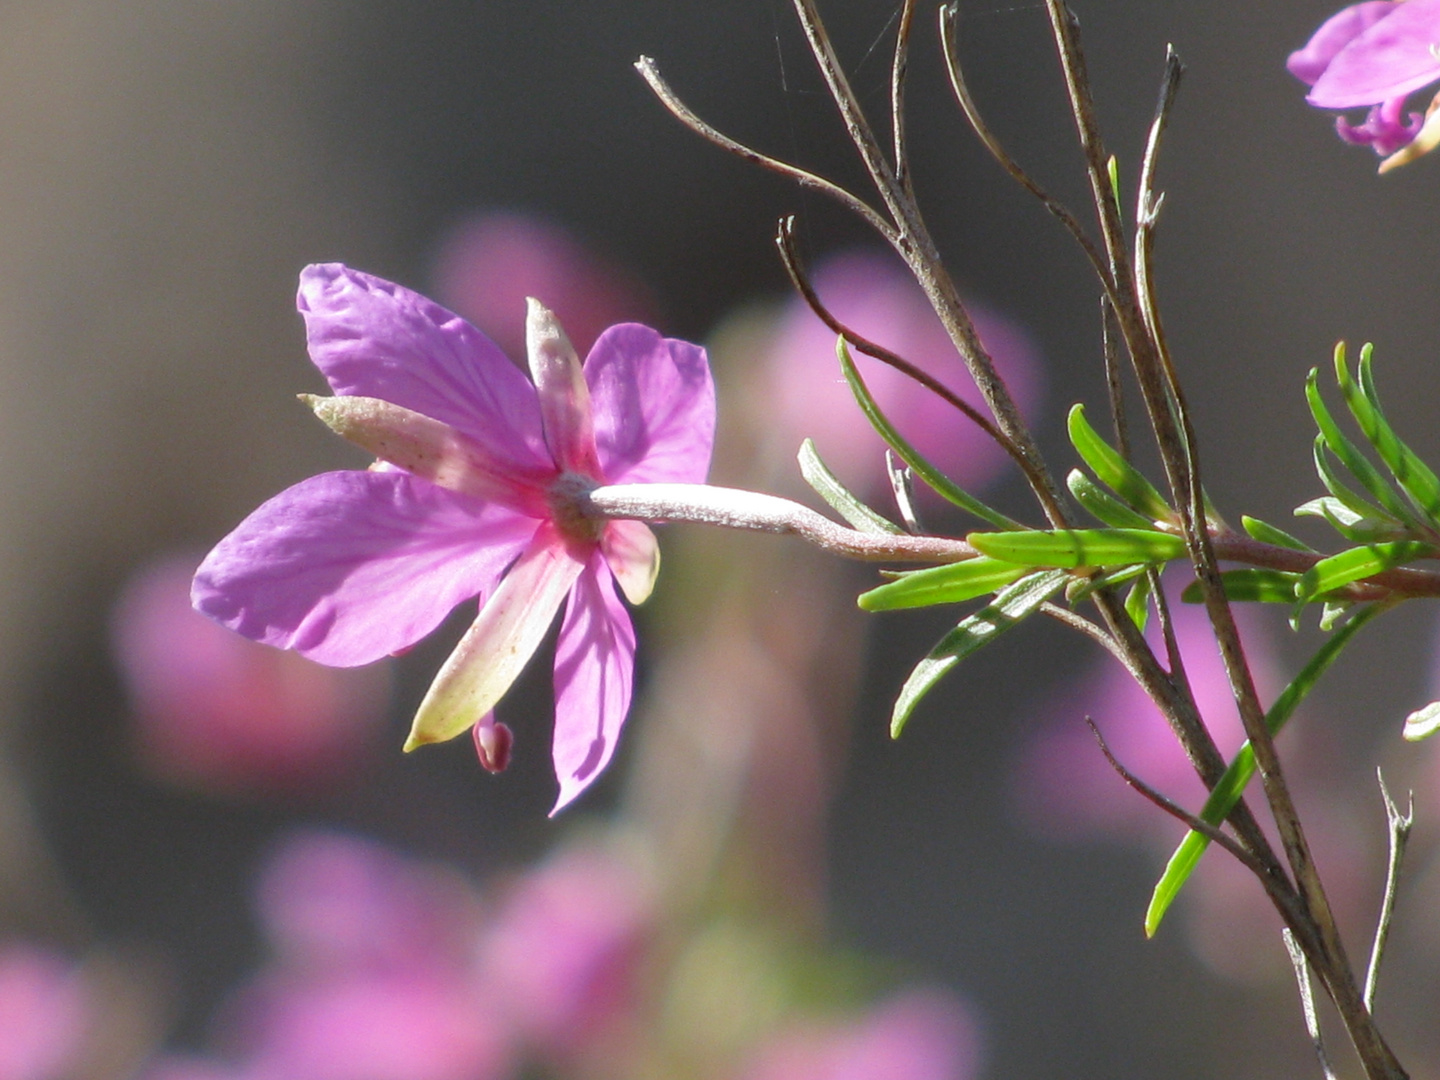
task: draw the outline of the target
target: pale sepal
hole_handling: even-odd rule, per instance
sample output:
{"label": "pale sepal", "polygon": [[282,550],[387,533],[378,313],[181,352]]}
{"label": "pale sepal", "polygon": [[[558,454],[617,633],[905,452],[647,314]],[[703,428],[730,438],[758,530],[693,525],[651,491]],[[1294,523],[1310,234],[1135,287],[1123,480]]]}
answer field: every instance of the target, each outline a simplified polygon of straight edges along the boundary
{"label": "pale sepal", "polygon": [[526,340],[529,363],[539,402],[545,439],[557,466],[563,471],[576,472],[597,480],[603,480],[596,447],[589,388],[577,353],[555,315],[534,298],[527,298]]}
{"label": "pale sepal", "polygon": [[561,603],[584,567],[552,525],[542,524],[530,544],[479,611],[479,615],[440,670],[416,713],[404,750],[453,738],[475,725],[503,697],[539,645]]}
{"label": "pale sepal", "polygon": [[1433,702],[1421,709],[1412,713],[1406,718],[1402,734],[1405,740],[1415,742],[1429,738],[1440,730],[1440,701]]}
{"label": "pale sepal", "polygon": [[605,560],[629,603],[639,606],[650,597],[660,569],[661,556],[658,541],[653,532],[645,523],[633,520],[613,520],[607,524],[600,541]]}
{"label": "pale sepal", "polygon": [[553,479],[553,472],[494,459],[479,445],[450,425],[375,397],[300,395],[300,399],[333,431],[383,461],[446,489],[504,505],[538,519],[547,513],[543,492]]}

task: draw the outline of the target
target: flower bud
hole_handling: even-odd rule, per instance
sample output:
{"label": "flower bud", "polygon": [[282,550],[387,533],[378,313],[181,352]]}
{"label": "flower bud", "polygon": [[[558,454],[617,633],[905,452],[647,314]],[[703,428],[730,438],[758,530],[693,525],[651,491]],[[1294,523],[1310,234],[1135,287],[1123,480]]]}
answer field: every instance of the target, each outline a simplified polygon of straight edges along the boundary
{"label": "flower bud", "polygon": [[495,722],[492,717],[487,717],[487,721],[476,724],[473,730],[473,736],[479,762],[484,769],[493,774],[498,774],[505,771],[510,761],[514,739],[512,731],[503,723]]}

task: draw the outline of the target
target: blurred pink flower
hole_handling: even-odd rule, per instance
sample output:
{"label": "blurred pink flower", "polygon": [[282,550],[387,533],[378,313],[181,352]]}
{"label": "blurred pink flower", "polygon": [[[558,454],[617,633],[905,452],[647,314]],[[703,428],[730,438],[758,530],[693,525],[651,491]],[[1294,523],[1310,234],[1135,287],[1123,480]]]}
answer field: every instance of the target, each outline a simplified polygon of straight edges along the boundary
{"label": "blurred pink flower", "polygon": [[112,648],[131,702],[137,740],[147,762],[158,774],[204,789],[227,791],[298,791],[344,778],[371,748],[389,696],[388,668],[340,671],[244,640],[191,609],[189,591],[198,558],[171,554],[137,570],[120,595],[111,619]]}
{"label": "blurred pink flower", "polygon": [[318,830],[299,832],[287,838],[266,865],[257,889],[257,909],[268,941],[285,962],[314,967],[385,968],[428,966],[452,958],[461,965],[468,963],[480,917],[477,897],[465,879],[440,866],[422,866],[368,839]]}
{"label": "blurred pink flower", "polygon": [[71,1075],[81,1055],[87,1030],[94,1018],[84,979],[77,966],[53,952],[23,942],[13,941],[0,946],[0,1080],[63,1080]]}
{"label": "blurred pink flower", "polygon": [[523,308],[527,296],[541,297],[566,327],[579,352],[587,352],[606,327],[623,322],[656,323],[656,306],[648,291],[626,270],[590,252],[563,228],[540,217],[514,212],[480,213],[459,222],[440,243],[432,274],[435,297],[495,341],[512,359],[521,360],[526,354],[523,330],[515,322],[514,313]]}
{"label": "blurred pink flower", "polygon": [[250,1052],[244,1075],[268,1080],[486,1080],[510,1075],[508,1034],[494,1021],[494,1003],[478,984],[442,970],[334,972],[268,979],[253,987],[242,1028]]}
{"label": "blurred pink flower", "polygon": [[483,967],[489,982],[500,990],[500,1003],[508,1018],[533,1047],[551,1058],[568,1056],[602,1034],[610,1023],[625,1015],[637,992],[638,965],[656,916],[649,882],[636,867],[598,847],[577,846],[558,853],[514,883],[482,943]]}
{"label": "blurred pink flower", "polygon": [[895,996],[852,1022],[799,1025],[784,1031],[759,1053],[751,1068],[744,1073],[745,1080],[966,1080],[978,1074],[980,1049],[977,1027],[961,1001],[940,990],[914,990]]}
{"label": "blurred pink flower", "polygon": [[[865,420],[841,374],[836,355],[836,337],[799,297],[792,298],[775,332],[766,360],[773,373],[774,399],[772,412],[792,455],[804,437],[812,437],[822,458],[856,493],[872,500],[889,490],[884,461],[885,444]],[[814,287],[831,312],[852,329],[916,364],[983,411],[980,395],[941,324],[916,282],[892,255],[860,249],[826,257],[817,264],[813,276]],[[882,410],[916,449],[962,487],[977,491],[993,481],[1004,467],[1005,455],[982,431],[952,407],[893,368],[853,352],[866,383]],[[1044,374],[1035,343],[1020,326],[983,305],[968,305],[978,332],[1022,411],[1032,415],[1040,403]]]}
{"label": "blurred pink flower", "polygon": [[[1105,760],[1083,718],[1092,717],[1120,762],[1142,779],[1182,805],[1198,807],[1206,793],[1164,717],[1125,670],[1107,655],[1073,690],[1064,691],[1042,709],[1046,717],[1023,750],[1013,788],[1022,814],[1039,832],[1062,836],[1105,835],[1178,838],[1185,829],[1128,787]],[[1205,611],[1201,606],[1172,602],[1171,612],[1189,680],[1199,708],[1223,755],[1230,757],[1244,741],[1244,734]],[[1267,701],[1282,687],[1269,640],[1251,608],[1235,608],[1253,673],[1263,699]],[[1146,640],[1164,656],[1157,620],[1152,617]]]}
{"label": "blurred pink flower", "polygon": [[[1022,816],[1039,833],[1070,840],[1101,836],[1136,841],[1166,860],[1186,828],[1130,789],[1106,762],[1082,718],[1092,716],[1118,759],[1140,778],[1194,812],[1204,804],[1205,791],[1164,718],[1125,671],[1109,657],[1074,691],[1061,695],[1022,752],[1014,779],[1014,796]],[[1235,982],[1259,983],[1292,977],[1279,937],[1280,922],[1264,893],[1248,871],[1226,853],[1210,851],[1181,896],[1192,950],[1212,971]],[[1279,743],[1312,849],[1339,917],[1350,925],[1368,920],[1367,843],[1347,821],[1348,811],[1332,784],[1317,784],[1317,765],[1323,767],[1326,755],[1312,751],[1323,742],[1323,731],[1302,742],[1303,715],[1293,719]],[[1206,614],[1200,605],[1171,603],[1176,632],[1196,701],[1223,755],[1230,759],[1245,737]],[[1235,610],[1262,701],[1270,702],[1284,685],[1260,611],[1239,605]],[[1257,782],[1251,783],[1249,797],[1278,852]],[[1153,616],[1148,640],[1160,649]],[[1137,921],[1147,896],[1135,896]]]}
{"label": "blurred pink flower", "polygon": [[217,1041],[231,1053],[236,1074],[251,1080],[489,1080],[510,1075],[512,1039],[493,991],[479,969],[476,946],[481,924],[478,899],[464,881],[445,870],[412,861],[363,839],[316,832],[299,834],[286,842],[263,873],[259,889],[259,906],[274,958],[224,1011]]}

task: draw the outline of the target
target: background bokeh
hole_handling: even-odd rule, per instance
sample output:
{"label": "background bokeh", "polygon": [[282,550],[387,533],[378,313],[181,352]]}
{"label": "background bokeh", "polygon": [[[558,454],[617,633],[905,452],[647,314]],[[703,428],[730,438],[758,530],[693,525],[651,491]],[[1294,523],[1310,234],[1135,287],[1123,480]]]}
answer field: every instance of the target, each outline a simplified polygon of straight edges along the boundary
{"label": "background bokeh", "polygon": [[[396,663],[361,695],[391,705],[328,751],[338,780],[253,786],[181,766],[138,723],[110,642],[127,581],[159,557],[203,551],[265,497],[312,472],[359,463],[294,403],[294,392],[320,390],[292,304],[296,272],[305,262],[339,260],[423,290],[437,288],[456,229],[496,210],[523,214],[566,235],[668,335],[715,342],[719,380],[741,396],[759,361],[738,313],[777,312],[787,293],[771,240],[778,216],[797,213],[803,247],[815,260],[870,240],[834,206],[702,144],[653,101],[630,64],[649,54],[694,109],[732,135],[851,183],[859,173],[784,0],[311,1],[17,0],[0,6],[0,848],[0,915],[6,935],[87,963],[90,980],[127,1004],[135,1067],[155,1045],[206,1050],[220,1005],[269,952],[252,905],[259,870],[298,825],[348,830],[485,881],[523,866],[616,806],[659,706],[638,717],[614,769],[574,813],[549,821],[548,686],[540,663],[505,704],[520,741],[510,772],[486,776],[464,742],[403,757],[397,751],[409,715],[459,623]],[[1312,1067],[1284,967],[1236,975],[1175,926],[1146,944],[1138,926],[1161,849],[1122,835],[1044,830],[1017,800],[1017,769],[1051,723],[1079,724],[1075,694],[1098,657],[1054,626],[1034,625],[963,667],[892,745],[884,721],[898,681],[945,627],[944,611],[855,621],[842,675],[856,683],[822,725],[834,789],[823,836],[824,940],[891,959],[902,979],[943,984],[964,998],[983,1037],[987,1076],[1292,1076]],[[1224,513],[1286,522],[1291,506],[1316,494],[1301,380],[1339,338],[1376,341],[1378,379],[1398,429],[1436,460],[1435,161],[1377,180],[1372,157],[1339,144],[1282,65],[1331,7],[1315,0],[1265,5],[1076,0],[1112,150],[1132,177],[1168,41],[1190,66],[1162,161],[1161,296],[1204,446],[1207,488]],[[931,4],[923,4],[914,47],[911,136],[917,185],[936,236],[966,294],[1028,330],[1043,365],[1042,442],[1068,464],[1059,418],[1075,399],[1101,409],[1096,288],[1064,234],[988,160],[965,129],[942,80]],[[1338,664],[1304,723],[1326,804],[1355,836],[1359,955],[1378,886],[1384,824],[1369,767],[1383,761],[1393,788],[1416,787],[1420,817],[1383,1006],[1403,1059],[1440,1070],[1440,1036],[1433,1023],[1440,940],[1427,922],[1440,881],[1433,859],[1438,783],[1429,749],[1399,745],[1399,721],[1430,696],[1435,614],[1419,607],[1392,615]],[[1079,167],[1039,4],[970,0],[962,5],[963,52],[976,96],[1010,149],[1063,198],[1083,204]],[[831,0],[823,8],[864,101],[883,107],[891,3]],[[762,547],[764,564],[743,586],[757,608],[787,578],[845,599],[863,580],[798,547]],[[642,676],[701,630],[671,603],[640,626]],[[769,438],[749,413],[729,429],[722,399],[721,440],[730,478],[759,475],[742,441]],[[665,539],[727,561],[691,573],[726,583],[746,544],[712,546],[674,528]],[[1273,626],[1278,664],[1301,657],[1304,645]],[[1012,477],[993,496],[1012,513],[1026,506]],[[676,711],[706,690],[667,682]],[[778,457],[764,465],[766,483],[794,488]],[[704,589],[673,581],[704,612]]]}

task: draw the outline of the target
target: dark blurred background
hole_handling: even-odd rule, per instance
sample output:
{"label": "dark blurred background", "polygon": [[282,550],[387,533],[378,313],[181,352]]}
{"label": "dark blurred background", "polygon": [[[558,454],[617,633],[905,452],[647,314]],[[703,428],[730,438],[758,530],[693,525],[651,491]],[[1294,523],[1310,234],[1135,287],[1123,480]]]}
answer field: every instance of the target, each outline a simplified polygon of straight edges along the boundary
{"label": "dark blurred background", "polygon": [[[305,262],[339,260],[424,291],[445,231],[476,210],[508,209],[550,218],[651,288],[665,333],[700,341],[739,302],[786,293],[771,239],[778,216],[794,213],[811,257],[871,239],[833,204],[723,154],[682,128],[654,100],[630,65],[648,54],[694,110],[732,136],[858,186],[860,172],[784,0],[359,2],[17,0],[0,6],[0,704],[14,775],[6,831],[24,882],[11,904],[14,927],[76,950],[103,940],[144,959],[173,1002],[172,1043],[198,1046],[216,1002],[259,956],[247,891],[261,852],[295,821],[340,824],[483,874],[539,854],[567,824],[545,818],[553,790],[539,735],[499,781],[480,773],[466,744],[400,756],[404,723],[459,624],[399,663],[384,751],[363,766],[363,782],[286,798],[210,797],[158,782],[137,764],[107,638],[111,607],[132,568],[164,549],[205,549],[266,496],[321,468],[354,467],[356,458],[295,406],[294,392],[320,390],[292,304],[296,273]],[[1195,960],[1177,926],[1145,943],[1139,920],[1157,864],[1152,851],[1035,838],[1012,813],[1011,763],[1056,685],[1096,662],[1091,650],[1052,626],[1035,626],[969,663],[893,745],[884,730],[889,701],[908,668],[945,628],[943,614],[875,619],[849,763],[830,829],[832,933],[960,989],[982,1017],[990,1076],[1252,1077],[1311,1068],[1290,984],[1236,985]],[[1341,145],[1282,64],[1332,7],[1321,0],[1262,5],[1076,0],[1104,122],[1129,193],[1169,41],[1190,66],[1163,155],[1159,274],[1169,333],[1195,408],[1209,492],[1232,522],[1244,511],[1287,525],[1291,507],[1316,494],[1302,377],[1341,338],[1376,341],[1378,378],[1397,428],[1435,460],[1435,161],[1377,179],[1368,154]],[[1030,329],[1047,362],[1043,444],[1069,467],[1060,420],[1072,400],[1102,408],[1096,287],[1064,233],[985,156],[952,103],[939,61],[933,4],[922,4],[914,41],[911,142],[916,180],[935,235],[964,289]],[[1395,614],[1337,667],[1314,714],[1367,815],[1355,825],[1379,851],[1384,829],[1365,763],[1384,760],[1395,787],[1423,790],[1414,875],[1424,878],[1435,820],[1426,750],[1399,746],[1399,720],[1426,699],[1433,616],[1419,609]],[[1079,164],[1040,4],[966,0],[961,45],[974,94],[1013,154],[1078,210],[1085,204]],[[862,99],[883,116],[893,2],[829,0],[822,7]],[[1416,957],[1394,988],[1396,1039],[1435,1061],[1433,953],[1400,930],[1396,947]],[[548,680],[531,672],[512,711],[548,716]],[[599,814],[614,800],[622,758],[578,813]],[[1016,513],[1026,504],[1014,481],[995,498]]]}

